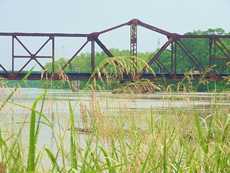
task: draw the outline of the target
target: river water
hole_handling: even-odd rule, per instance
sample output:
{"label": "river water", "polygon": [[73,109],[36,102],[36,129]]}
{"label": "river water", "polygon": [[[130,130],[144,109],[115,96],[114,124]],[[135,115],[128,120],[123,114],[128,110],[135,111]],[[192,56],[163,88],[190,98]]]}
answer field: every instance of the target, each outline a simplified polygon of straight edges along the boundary
{"label": "river water", "polygon": [[[69,127],[69,110],[68,103],[70,102],[74,111],[76,122],[76,126],[81,126],[78,120],[80,120],[80,113],[83,108],[88,111],[90,115],[93,104],[97,104],[104,116],[116,116],[123,112],[135,112],[148,110],[159,111],[166,111],[169,109],[182,109],[188,111],[210,111],[213,106],[219,106],[223,109],[229,109],[230,105],[230,93],[165,93],[143,94],[113,94],[109,91],[99,92],[82,91],[78,92],[73,92],[69,90],[47,90],[46,98],[44,103],[43,112],[54,124],[64,131]],[[18,89],[12,97],[6,102],[6,101],[13,89],[9,88],[0,88],[0,105],[4,105],[0,112],[0,127],[2,132],[7,136],[14,134],[23,126],[23,134],[25,141],[28,141],[29,131],[29,119],[31,112],[31,107],[35,99],[39,96],[45,93],[45,90],[41,89],[22,88]],[[39,135],[39,147],[50,146],[53,144],[52,132],[46,125],[42,125]],[[42,104],[41,100],[36,109],[39,111]],[[25,142],[25,146],[29,144]]]}
{"label": "river water", "polygon": [[[207,109],[214,104],[222,106],[230,106],[230,93],[166,93],[144,94],[112,94],[110,91],[98,92],[95,93],[88,91],[73,92],[69,90],[47,90],[46,102],[45,105],[44,110],[49,112],[60,113],[68,113],[68,105],[69,100],[73,104],[76,109],[76,115],[78,115],[77,112],[79,105],[82,104],[88,106],[94,97],[99,101],[101,109],[107,112],[112,111],[123,109],[129,110],[130,109],[134,109],[136,110],[153,108],[158,109],[178,108],[189,109],[193,110],[196,109]],[[23,88],[19,88],[10,100],[10,103],[7,104],[5,110],[15,111],[17,114],[21,114],[24,110],[16,106],[12,106],[14,103],[30,107],[35,99],[39,96],[45,93],[45,90],[41,89]],[[2,88],[0,91],[0,103],[4,102],[9,95],[13,89],[7,88]]]}
{"label": "river water", "polygon": [[[143,94],[113,94],[109,91],[99,92],[83,91],[77,92],[73,92],[69,90],[47,90],[46,98],[44,104],[43,112],[48,116],[54,116],[69,117],[69,112],[68,103],[71,102],[77,120],[80,118],[80,107],[90,110],[92,103],[97,103],[104,115],[116,115],[116,112],[119,112],[123,111],[127,112],[132,111],[140,111],[152,109],[153,110],[167,110],[173,108],[181,109],[189,111],[200,110],[209,110],[213,106],[220,106],[224,109],[228,109],[230,105],[230,93],[165,93]],[[21,88],[17,90],[7,103],[5,105],[5,101],[10,94],[14,90],[9,88],[0,88],[0,105],[4,105],[3,109],[0,112],[0,116],[1,120],[0,124],[2,128],[3,127],[14,122],[19,124],[23,117],[25,119],[30,116],[31,111],[30,109],[37,96],[38,97],[45,93],[44,89]],[[41,107],[41,101],[38,106]]]}

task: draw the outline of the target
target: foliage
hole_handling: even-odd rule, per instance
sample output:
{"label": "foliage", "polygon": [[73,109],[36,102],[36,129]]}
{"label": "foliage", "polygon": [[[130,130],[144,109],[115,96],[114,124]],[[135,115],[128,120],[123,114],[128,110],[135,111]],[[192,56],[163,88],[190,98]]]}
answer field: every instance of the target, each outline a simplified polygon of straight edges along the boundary
{"label": "foliage", "polygon": [[139,80],[134,82],[129,82],[124,84],[117,88],[112,91],[112,93],[122,93],[137,94],[150,93],[154,93],[155,91],[159,91],[161,90],[160,87],[155,84],[151,81],[150,80],[142,79],[143,80]]}

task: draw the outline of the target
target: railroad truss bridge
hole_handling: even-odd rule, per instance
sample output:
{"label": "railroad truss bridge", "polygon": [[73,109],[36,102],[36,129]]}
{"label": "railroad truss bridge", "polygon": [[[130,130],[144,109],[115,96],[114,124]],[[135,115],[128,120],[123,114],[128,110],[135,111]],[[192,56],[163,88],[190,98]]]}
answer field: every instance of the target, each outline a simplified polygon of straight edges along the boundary
{"label": "railroad truss bridge", "polygon": [[[11,48],[11,55],[9,55],[11,63],[7,69],[4,65],[0,64],[0,77],[10,80],[19,80],[23,78],[27,75],[27,80],[40,80],[42,75],[44,77],[45,65],[39,60],[44,59],[49,59],[52,65],[52,70],[45,75],[49,80],[60,80],[59,76],[55,70],[55,44],[58,38],[78,38],[85,39],[84,43],[78,48],[76,50],[72,57],[68,59],[67,63],[63,65],[62,70],[64,71],[82,51],[86,45],[90,44],[91,54],[90,61],[91,72],[84,73],[82,72],[66,72],[66,74],[70,80],[87,80],[90,76],[96,65],[96,54],[95,45],[99,46],[104,53],[109,57],[114,57],[113,53],[110,50],[101,40],[100,36],[106,33],[108,34],[112,31],[125,27],[129,27],[130,31],[129,35],[130,41],[130,55],[134,57],[138,55],[138,47],[137,43],[138,33],[138,27],[142,27],[148,30],[162,35],[166,40],[160,48],[154,51],[148,63],[149,66],[153,67],[157,70],[155,75],[148,73],[144,70],[141,74],[142,78],[155,79],[153,78],[163,77],[176,80],[184,77],[185,71],[189,69],[193,71],[193,76],[198,78],[204,75],[211,80],[220,80],[229,75],[227,67],[228,62],[230,62],[230,49],[227,45],[230,41],[230,35],[216,34],[199,35],[189,34],[182,34],[172,33],[143,22],[137,19],[133,19],[125,23],[101,31],[88,34],[52,33],[24,33],[18,32],[10,33],[0,32],[0,39],[3,37],[8,37],[11,41],[10,50]],[[21,40],[24,38],[30,38],[34,37],[47,39],[34,54],[27,45]],[[32,71],[28,72],[26,68],[33,60],[42,69],[39,71]],[[203,51],[197,54],[196,46],[188,46],[188,43],[197,43],[206,44]],[[44,57],[38,54],[45,48],[48,43],[51,44],[50,55]],[[25,55],[17,55],[15,46],[17,42],[22,47],[26,53]],[[163,62],[162,60],[162,55],[166,50],[169,55]],[[21,67],[16,69],[18,65],[15,60],[19,61],[22,60],[26,61],[24,64],[20,63]],[[207,68],[212,67],[210,66],[216,67],[207,73]],[[202,52],[207,52],[204,58]],[[186,69],[182,69],[182,66],[187,66]]]}

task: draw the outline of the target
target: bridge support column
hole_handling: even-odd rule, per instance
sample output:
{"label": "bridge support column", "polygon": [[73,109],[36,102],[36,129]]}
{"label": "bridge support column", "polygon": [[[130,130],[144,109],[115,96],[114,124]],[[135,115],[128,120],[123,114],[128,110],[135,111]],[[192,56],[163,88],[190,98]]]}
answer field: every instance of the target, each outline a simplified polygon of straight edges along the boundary
{"label": "bridge support column", "polygon": [[52,43],[52,56],[51,54],[52,58],[52,73],[56,72],[55,71],[54,67],[55,69],[54,65],[55,61],[55,42],[54,37],[51,37]]}
{"label": "bridge support column", "polygon": [[12,35],[12,48],[11,46],[12,52],[12,73],[14,73],[14,55],[15,57],[14,53],[15,51],[14,48],[15,50],[14,41],[15,37],[16,36]]}
{"label": "bridge support column", "polygon": [[209,38],[209,63],[210,67],[212,64],[212,60],[213,48],[213,39],[211,38]]}
{"label": "bridge support column", "polygon": [[94,71],[96,66],[96,62],[95,57],[96,59],[95,52],[95,40],[92,40],[91,43],[91,71],[93,72]]}
{"label": "bridge support column", "polygon": [[176,55],[177,49],[176,42],[175,41],[171,43],[171,73],[174,75],[176,75]]}
{"label": "bridge support column", "polygon": [[134,24],[130,25],[130,54],[133,56],[137,56],[137,24]]}
{"label": "bridge support column", "polygon": [[137,73],[137,62],[138,64],[137,59],[137,22],[135,19],[132,24],[130,26],[130,55],[133,56],[133,64],[136,75]]}

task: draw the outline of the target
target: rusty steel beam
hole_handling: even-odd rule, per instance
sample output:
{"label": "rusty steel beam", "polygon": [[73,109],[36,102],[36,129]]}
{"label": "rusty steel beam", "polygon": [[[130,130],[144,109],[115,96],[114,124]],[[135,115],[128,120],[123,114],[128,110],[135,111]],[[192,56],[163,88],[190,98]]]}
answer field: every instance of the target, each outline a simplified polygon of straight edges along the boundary
{"label": "rusty steel beam", "polygon": [[148,24],[141,21],[139,21],[138,24],[139,25],[150,30],[161,34],[169,37],[173,36],[173,33],[171,33],[162,29],[158,28]]}
{"label": "rusty steel beam", "polygon": [[42,45],[35,53],[34,56],[36,56],[48,43],[51,39],[51,37],[49,37]]}
{"label": "rusty steel beam", "polygon": [[130,55],[135,56],[137,56],[137,24],[133,23],[135,24],[131,24],[130,27]]}
{"label": "rusty steel beam", "polygon": [[67,33],[30,33],[14,32],[0,32],[0,36],[22,36],[37,37],[86,37],[89,35],[87,34],[83,34]]}
{"label": "rusty steel beam", "polygon": [[216,45],[219,49],[224,55],[226,58],[230,59],[230,55],[227,53],[225,51],[221,45],[220,44],[219,45],[217,41],[216,44]]}
{"label": "rusty steel beam", "polygon": [[[0,77],[1,77],[8,80],[19,80],[23,79],[28,75],[29,76],[25,79],[30,80],[64,80],[60,75],[59,73],[47,73],[45,74],[41,72],[33,72],[30,74],[29,75],[26,73],[28,72],[12,73],[5,73],[4,71],[0,71]],[[141,75],[143,79],[147,79],[154,80],[160,78],[165,78],[173,80],[183,80],[185,76],[185,74],[181,73],[174,75],[167,73],[158,73],[154,74],[146,73],[144,74],[139,74]],[[84,73],[72,72],[68,72],[70,73],[65,73],[69,80],[86,80],[90,79],[91,75],[91,73]],[[211,73],[210,75],[205,76],[206,79],[211,80],[224,80],[226,76],[227,77],[230,76],[230,74],[223,74],[219,75],[215,74],[214,77]],[[190,74],[193,76],[193,80],[195,80],[201,78],[203,79],[204,77],[202,74]],[[131,75],[124,75],[123,78],[123,80],[127,81],[134,80],[129,76]],[[96,78],[97,80],[101,80],[102,79]]]}
{"label": "rusty steel beam", "polygon": [[1,64],[0,63],[0,67],[5,73],[9,73],[8,72],[5,67]]}
{"label": "rusty steel beam", "polygon": [[31,58],[36,62],[37,62],[38,65],[44,70],[46,70],[44,66],[35,58]]}
{"label": "rusty steel beam", "polygon": [[77,58],[76,57],[88,43],[90,41],[87,40],[76,52],[67,62],[62,68],[63,71],[69,64],[70,66],[70,64],[73,60],[73,59]]}
{"label": "rusty steel beam", "polygon": [[108,48],[97,38],[96,37],[95,41],[97,44],[104,52],[108,57],[113,57],[113,54],[108,50],[110,49],[106,49]]}
{"label": "rusty steel beam", "polygon": [[33,56],[33,55],[29,50],[17,36],[14,36],[14,37],[18,42],[24,49],[25,51],[26,49],[26,51],[29,55]]}
{"label": "rusty steel beam", "polygon": [[161,55],[163,51],[165,51],[168,47],[173,41],[174,41],[171,37],[159,50],[155,55],[154,53],[153,59],[152,57],[148,63],[148,65],[152,65],[152,64],[155,60],[159,60],[160,56]]}
{"label": "rusty steel beam", "polygon": [[191,38],[197,39],[195,38],[199,39],[198,38],[202,39],[203,37],[203,39],[207,38],[205,39],[213,38],[211,39],[220,38],[230,38],[230,34],[226,35],[188,35],[190,34],[186,35],[188,34],[182,35],[177,34],[173,36],[178,39],[184,39],[188,38],[186,39],[190,38],[193,39]]}
{"label": "rusty steel beam", "polygon": [[[25,59],[30,58],[32,57],[28,55],[29,56],[18,55],[14,55],[15,58],[20,59],[24,59],[27,58]],[[36,56],[37,59],[48,59],[52,58],[52,56]]]}
{"label": "rusty steel beam", "polygon": [[106,29],[101,31],[100,30],[99,34],[103,34],[114,30],[128,25],[130,23],[127,22],[122,24]]}
{"label": "rusty steel beam", "polygon": [[[169,32],[153,26],[140,21],[139,21],[138,25],[145,27],[150,30],[157,32],[164,35],[174,36],[176,38],[181,38],[179,39],[188,38],[226,38],[230,38],[230,34],[226,35],[219,35],[215,34],[205,35],[199,35],[185,34],[183,35],[175,33],[171,33]],[[13,35],[17,36],[21,36],[38,37],[88,37],[89,34],[84,34],[66,33],[31,33],[13,32],[0,32],[0,36],[13,36]],[[130,25],[130,22],[129,22],[116,26],[99,32],[99,34],[102,34],[119,28],[125,26]]]}
{"label": "rusty steel beam", "polygon": [[165,72],[169,73],[169,72],[165,65],[158,60],[155,59],[154,61],[160,69],[160,73],[162,70],[162,68]]}
{"label": "rusty steel beam", "polygon": [[182,40],[177,40],[176,43],[187,56],[191,61],[198,69],[199,71],[203,71],[205,70],[203,66],[198,60],[195,55],[193,55],[191,51],[183,44],[184,43],[180,41]]}
{"label": "rusty steel beam", "polygon": [[96,65],[96,61],[95,48],[95,42],[93,39],[91,42],[91,72],[93,73],[95,69]]}
{"label": "rusty steel beam", "polygon": [[[156,52],[150,60],[149,59],[148,65],[150,66],[155,62],[161,70],[164,69],[164,71],[169,72],[167,68],[159,61],[160,56],[162,53],[163,52],[167,49],[170,44],[174,41],[173,38],[170,38],[157,52],[157,54]],[[144,66],[143,71],[145,71],[147,67],[145,67]]]}
{"label": "rusty steel beam", "polygon": [[11,52],[12,50],[11,54],[12,53],[11,57],[12,67],[12,72],[14,72],[15,65],[14,56],[15,46],[14,48],[15,41],[14,43],[15,38],[12,34],[11,38],[12,42],[11,40]]}
{"label": "rusty steel beam", "polygon": [[212,64],[212,59],[213,51],[213,47],[214,43],[213,45],[214,42],[212,38],[209,38],[209,66],[213,65]]}
{"label": "rusty steel beam", "polygon": [[216,41],[217,45],[224,55],[228,58],[230,58],[230,51],[219,38],[216,38]]}
{"label": "rusty steel beam", "polygon": [[55,65],[54,67],[55,59],[55,37],[51,37],[52,43],[52,71],[54,74],[55,70]]}
{"label": "rusty steel beam", "polygon": [[[51,39],[51,37],[48,38],[40,47],[35,53],[34,55],[25,45],[17,36],[13,36],[13,41],[15,38],[26,51],[29,55],[29,56],[14,55],[14,51],[15,47],[14,46],[14,42],[12,43],[13,45],[12,44],[13,49],[12,47],[13,53],[12,52],[13,59],[13,63],[15,58],[30,58],[30,59],[27,63],[22,66],[22,67],[19,71],[19,72],[23,71],[26,66],[33,60],[44,70],[45,70],[45,67],[36,59],[39,58],[52,58],[52,56],[37,56],[38,53],[48,44]],[[12,71],[14,71],[14,66],[13,69]]]}
{"label": "rusty steel beam", "polygon": [[171,45],[171,72],[174,76],[175,75],[177,70],[176,69],[176,57],[177,53],[176,55],[177,51],[177,47],[175,42],[172,42]]}
{"label": "rusty steel beam", "polygon": [[18,72],[18,73],[22,72],[27,65],[32,61],[32,58],[30,58],[21,68]]}
{"label": "rusty steel beam", "polygon": [[135,71],[136,74],[137,72],[137,64],[138,66],[137,57],[137,28],[138,24],[137,26],[138,23],[135,21],[131,23],[130,28],[130,55],[133,56],[133,67]]}

